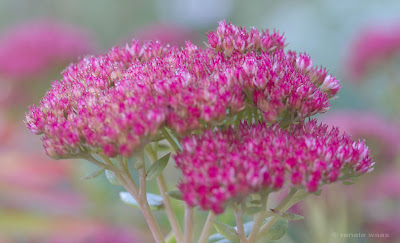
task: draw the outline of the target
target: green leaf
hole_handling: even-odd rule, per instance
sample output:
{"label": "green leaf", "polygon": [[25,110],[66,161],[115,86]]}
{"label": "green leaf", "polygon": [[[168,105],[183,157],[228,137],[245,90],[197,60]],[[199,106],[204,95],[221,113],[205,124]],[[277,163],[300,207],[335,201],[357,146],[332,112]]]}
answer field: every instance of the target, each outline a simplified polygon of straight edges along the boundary
{"label": "green leaf", "polygon": [[146,152],[144,155],[145,159],[144,160],[136,158],[135,157],[135,162],[133,168],[134,166],[134,169],[138,170],[144,166],[145,165],[145,161],[147,156]]}
{"label": "green leaf", "polygon": [[[217,233],[212,235],[211,235],[208,240],[209,243],[230,243],[233,242],[226,239],[224,239],[224,238],[221,234]],[[250,236],[248,235],[252,232],[251,231],[254,224],[254,221],[250,221],[243,224],[246,236]],[[237,227],[233,227],[236,229],[237,229]]]}
{"label": "green leaf", "polygon": [[114,172],[107,170],[105,172],[106,177],[111,184],[114,185],[120,185],[119,181],[118,180],[115,176]]}
{"label": "green leaf", "polygon": [[[163,206],[163,200],[161,196],[155,194],[149,193],[147,193],[147,200],[152,210],[158,210],[162,208]],[[135,199],[127,192],[120,192],[120,198],[122,201],[124,203],[134,208],[139,208],[139,205]]]}
{"label": "green leaf", "polygon": [[304,219],[304,216],[296,214],[295,214],[288,212],[281,212],[277,210],[273,209],[270,209],[272,212],[276,214],[283,219],[285,219],[289,221],[295,221]]}
{"label": "green leaf", "polygon": [[316,191],[313,193],[313,194],[317,196],[320,196],[322,192],[322,190],[320,189]]}
{"label": "green leaf", "polygon": [[262,201],[257,199],[255,200],[250,201],[250,204],[257,205],[261,205],[262,203]]}
{"label": "green leaf", "polygon": [[159,143],[157,148],[159,152],[160,151],[170,151],[171,149],[172,148],[168,145]]}
{"label": "green leaf", "polygon": [[97,177],[103,173],[105,169],[103,168],[101,168],[97,170],[79,179],[82,180],[87,180],[92,179]]}
{"label": "green leaf", "polygon": [[262,207],[254,206],[249,206],[251,207],[247,207],[245,212],[247,213],[245,214],[252,215],[253,215],[259,212],[263,209]]}
{"label": "green leaf", "polygon": [[285,235],[288,228],[288,221],[284,219],[280,218],[279,218],[277,222],[257,241],[260,242],[267,242],[270,240],[278,240],[284,236]]}
{"label": "green leaf", "polygon": [[179,200],[183,200],[181,191],[179,190],[172,190],[174,191],[170,191],[166,193],[168,196],[174,199]]}
{"label": "green leaf", "polygon": [[147,181],[151,180],[155,178],[160,175],[165,168],[168,163],[170,157],[170,153],[167,154],[159,159],[151,165],[147,173],[146,178]]}
{"label": "green leaf", "polygon": [[342,184],[345,185],[352,185],[356,183],[353,181],[343,181]]}
{"label": "green leaf", "polygon": [[171,233],[167,235],[165,242],[168,243],[177,243],[175,236],[172,231]]}
{"label": "green leaf", "polygon": [[209,243],[212,243],[217,242],[224,239],[224,238],[221,234],[217,233],[212,235],[211,235],[208,240]]}
{"label": "green leaf", "polygon": [[239,237],[238,237],[236,229],[228,225],[223,223],[216,220],[214,220],[213,222],[214,228],[215,226],[216,231],[229,241],[238,242],[240,241]]}

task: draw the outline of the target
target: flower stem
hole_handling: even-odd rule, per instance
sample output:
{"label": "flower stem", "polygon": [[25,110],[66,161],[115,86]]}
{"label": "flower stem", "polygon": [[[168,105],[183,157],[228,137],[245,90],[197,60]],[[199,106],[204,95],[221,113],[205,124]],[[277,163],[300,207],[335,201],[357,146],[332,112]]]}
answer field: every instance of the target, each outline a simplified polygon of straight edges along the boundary
{"label": "flower stem", "polygon": [[[284,212],[290,208],[292,206],[307,196],[308,194],[301,190],[299,191],[295,188],[290,188],[290,190],[286,197],[282,200],[276,208],[275,208],[277,211]],[[272,217],[271,217],[266,224],[262,226],[259,233],[257,238],[258,238],[269,230],[276,222],[279,218],[279,217],[280,216],[276,215]]]}
{"label": "flower stem", "polygon": [[193,241],[193,226],[194,228],[193,221],[193,208],[187,205],[185,205],[185,226],[184,239],[184,243],[192,243]]}
{"label": "flower stem", "polygon": [[[169,221],[177,243],[179,243],[183,242],[183,235],[178,221],[173,208],[169,197],[166,193],[167,191],[167,187],[163,174],[161,173],[156,179],[159,189],[161,195],[163,199],[164,204],[167,216]],[[153,162],[157,160],[157,152],[151,149],[151,153],[146,151],[146,152],[149,156]]]}
{"label": "flower stem", "polygon": [[[158,224],[152,212],[147,200],[145,178],[146,174],[144,165],[140,173],[140,190],[137,186],[127,168],[122,167],[120,171],[114,172],[116,177],[120,183],[132,196],[138,203],[140,208],[151,231],[153,236],[157,243],[165,243],[164,237]],[[113,166],[112,162],[106,155],[100,154],[99,155],[104,161],[107,165]],[[144,159],[142,151],[138,159]]]}
{"label": "flower stem", "polygon": [[208,239],[211,233],[213,222],[211,221],[215,220],[216,216],[212,211],[210,211],[206,220],[203,228],[199,239],[199,243],[207,243],[208,241]]}
{"label": "flower stem", "polygon": [[261,196],[262,207],[262,211],[261,211],[254,216],[254,223],[252,229],[248,238],[248,242],[255,242],[257,236],[259,232],[263,222],[265,219],[269,214],[270,213],[266,212],[266,207],[268,199],[268,194]]}
{"label": "flower stem", "polygon": [[237,232],[241,243],[247,243],[247,240],[244,228],[243,221],[243,216],[245,208],[245,204],[243,202],[240,206],[240,210],[236,205],[233,205],[232,208],[233,208],[236,221]]}

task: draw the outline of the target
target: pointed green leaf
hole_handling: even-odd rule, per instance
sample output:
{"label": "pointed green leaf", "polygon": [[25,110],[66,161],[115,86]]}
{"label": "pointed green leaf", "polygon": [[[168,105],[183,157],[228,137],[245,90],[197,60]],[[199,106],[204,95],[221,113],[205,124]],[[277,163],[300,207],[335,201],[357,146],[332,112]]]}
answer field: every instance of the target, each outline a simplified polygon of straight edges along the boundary
{"label": "pointed green leaf", "polygon": [[146,180],[148,180],[148,181],[153,179],[160,175],[165,168],[168,163],[170,157],[170,153],[167,154],[152,164],[149,169],[147,173]]}
{"label": "pointed green leaf", "polygon": [[[155,194],[149,193],[147,193],[147,200],[152,210],[157,210],[162,208],[163,206],[163,200],[161,196]],[[127,192],[120,192],[120,198],[123,202],[129,206],[136,208],[139,208],[139,205],[135,199]]]}
{"label": "pointed green leaf", "polygon": [[281,212],[277,210],[273,209],[270,209],[272,212],[276,214],[280,217],[289,221],[295,221],[304,219],[304,216],[295,214],[288,212]]}
{"label": "pointed green leaf", "polygon": [[277,222],[263,235],[261,237],[258,241],[259,242],[267,242],[270,240],[278,240],[284,236],[285,235],[288,228],[288,221],[284,219],[280,218],[279,218]]}
{"label": "pointed green leaf", "polygon": [[179,200],[183,200],[181,191],[179,190],[172,190],[174,191],[170,191],[166,193],[168,196],[174,199]]}
{"label": "pointed green leaf", "polygon": [[145,162],[148,158],[147,154],[145,152],[144,154],[144,158],[145,156],[144,160],[136,158],[135,157],[135,161],[134,166],[133,164],[134,169],[138,170],[144,166],[145,166]]}
{"label": "pointed green leaf", "polygon": [[114,185],[120,185],[120,184],[117,178],[115,177],[114,172],[107,170],[105,171],[106,177],[111,184]]}
{"label": "pointed green leaf", "polygon": [[212,235],[211,235],[208,240],[209,243],[212,243],[217,242],[224,239],[224,238],[221,234],[217,233]]}
{"label": "pointed green leaf", "polygon": [[322,190],[320,189],[316,191],[313,193],[313,194],[317,196],[320,196],[322,192]]}
{"label": "pointed green leaf", "polygon": [[[211,235],[208,240],[209,243],[226,243],[233,242],[223,238],[225,237],[218,233]],[[254,224],[254,221],[250,221],[243,224],[246,236],[250,236],[249,235],[251,232],[252,228]],[[237,227],[233,227],[236,229],[237,229]]]}
{"label": "pointed green leaf", "polygon": [[345,185],[352,185],[356,183],[353,181],[343,181],[342,184]]}
{"label": "pointed green leaf", "polygon": [[226,239],[222,239],[222,240],[217,241],[214,243],[235,243]]}
{"label": "pointed green leaf", "polygon": [[171,149],[172,148],[168,145],[159,143],[157,148],[159,152],[160,151],[170,151]]}
{"label": "pointed green leaf", "polygon": [[99,168],[101,169],[96,170],[93,172],[85,176],[80,178],[80,180],[87,180],[92,179],[97,177],[103,173],[105,169],[103,168]]}
{"label": "pointed green leaf", "polygon": [[239,242],[240,240],[238,237],[236,229],[228,225],[218,221],[214,220],[213,223],[214,226],[217,232],[222,235],[222,236],[228,240],[235,242]]}
{"label": "pointed green leaf", "polygon": [[262,204],[261,200],[255,199],[257,200],[254,200],[250,201],[250,204],[257,205],[261,205]]}
{"label": "pointed green leaf", "polygon": [[175,236],[172,231],[171,233],[167,235],[165,242],[168,243],[177,243]]}

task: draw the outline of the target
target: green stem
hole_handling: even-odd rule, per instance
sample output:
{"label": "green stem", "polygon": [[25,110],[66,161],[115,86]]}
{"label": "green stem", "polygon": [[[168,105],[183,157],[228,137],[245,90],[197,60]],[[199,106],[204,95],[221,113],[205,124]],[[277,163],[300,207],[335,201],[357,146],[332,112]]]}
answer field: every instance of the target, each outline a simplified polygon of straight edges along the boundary
{"label": "green stem", "polygon": [[[306,197],[308,194],[302,190],[298,191],[298,189],[294,188],[290,188],[290,190],[286,197],[285,197],[275,209],[276,210],[281,212],[285,212],[287,210],[292,206]],[[272,217],[271,217],[266,224],[262,226],[259,233],[257,238],[266,233],[276,222],[279,218],[279,217],[280,216],[276,215]]]}
{"label": "green stem", "polygon": [[[157,243],[165,243],[164,237],[158,224],[147,201],[145,178],[146,174],[145,170],[145,166],[143,165],[140,175],[140,188],[137,186],[127,168],[121,168],[123,171],[113,172],[120,183],[132,196],[138,203],[141,210],[151,231],[154,238]],[[107,156],[103,154],[99,154],[106,164],[113,165],[111,160]],[[137,159],[144,159],[143,151]]]}
{"label": "green stem", "polygon": [[185,226],[184,239],[184,243],[192,243],[193,241],[193,226],[194,228],[193,221],[193,208],[185,204]]}
{"label": "green stem", "polygon": [[255,242],[257,236],[259,232],[263,222],[269,215],[269,214],[266,210],[268,199],[269,194],[266,194],[261,197],[262,206],[260,206],[264,209],[258,213],[254,216],[254,223],[251,231],[248,238],[248,242]]}
{"label": "green stem", "polygon": [[[167,187],[163,174],[161,173],[156,179],[159,189],[161,195],[163,199],[164,204],[167,216],[169,221],[177,243],[179,243],[183,242],[183,235],[173,208],[169,197],[166,193],[167,191]],[[153,163],[157,160],[157,152],[151,148],[150,152],[146,152],[149,156],[151,159]]]}
{"label": "green stem", "polygon": [[247,243],[247,240],[244,228],[243,220],[243,216],[245,208],[245,204],[243,202],[240,206],[240,210],[236,205],[233,205],[232,208],[233,208],[236,221],[237,232],[241,243]]}
{"label": "green stem", "polygon": [[91,155],[89,154],[90,155],[86,155],[82,156],[82,158],[87,160],[92,163],[104,169],[110,170],[111,171],[119,173],[118,172],[118,168],[116,168],[111,162],[111,165],[104,163],[101,162],[97,160]]}
{"label": "green stem", "polygon": [[199,243],[207,243],[212,230],[213,223],[214,222],[212,221],[216,219],[216,215],[211,211],[210,211],[206,220],[203,228],[199,239]]}

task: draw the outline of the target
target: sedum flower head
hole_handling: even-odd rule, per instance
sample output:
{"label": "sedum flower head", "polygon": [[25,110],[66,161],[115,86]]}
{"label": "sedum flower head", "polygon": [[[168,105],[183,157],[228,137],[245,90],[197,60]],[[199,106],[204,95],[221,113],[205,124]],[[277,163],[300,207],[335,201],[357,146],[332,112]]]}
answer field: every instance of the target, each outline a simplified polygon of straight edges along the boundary
{"label": "sedum flower head", "polygon": [[209,130],[202,135],[186,137],[182,143],[183,151],[174,156],[178,167],[183,172],[183,177],[179,186],[185,201],[191,206],[199,206],[203,209],[212,210],[216,213],[222,213],[228,202],[232,200],[240,200],[252,193],[257,193],[263,190],[280,190],[285,183],[295,187],[303,187],[309,192],[316,192],[322,185],[357,176],[370,171],[373,165],[368,149],[363,142],[353,141],[347,134],[340,134],[337,128],[329,128],[313,120],[307,123],[301,122],[297,125],[291,125],[284,131],[277,125],[268,126],[261,124],[249,126],[245,123],[235,129],[231,127],[226,130],[213,131]]}
{"label": "sedum flower head", "polygon": [[327,73],[326,69],[312,66],[312,61],[308,55],[285,50],[284,38],[275,31],[272,35],[267,31],[259,32],[254,28],[247,32],[244,28],[221,22],[216,30],[208,34],[209,42],[204,50],[188,41],[183,49],[156,42],[146,42],[142,45],[135,41],[125,47],[115,47],[103,55],[87,57],[64,70],[62,79],[53,83],[52,87],[46,94],[39,106],[32,106],[26,117],[27,126],[35,134],[43,134],[43,143],[47,154],[55,158],[71,157],[89,150],[101,150],[110,157],[120,154],[127,157],[148,142],[158,138],[160,128],[167,127],[179,135],[184,135],[205,127],[205,125],[213,127],[220,124],[228,124],[240,112],[247,115],[249,111],[257,110],[262,116],[264,122],[275,122],[283,119],[300,120],[317,113],[325,112],[329,107],[329,99],[335,96],[340,87],[337,80]]}

